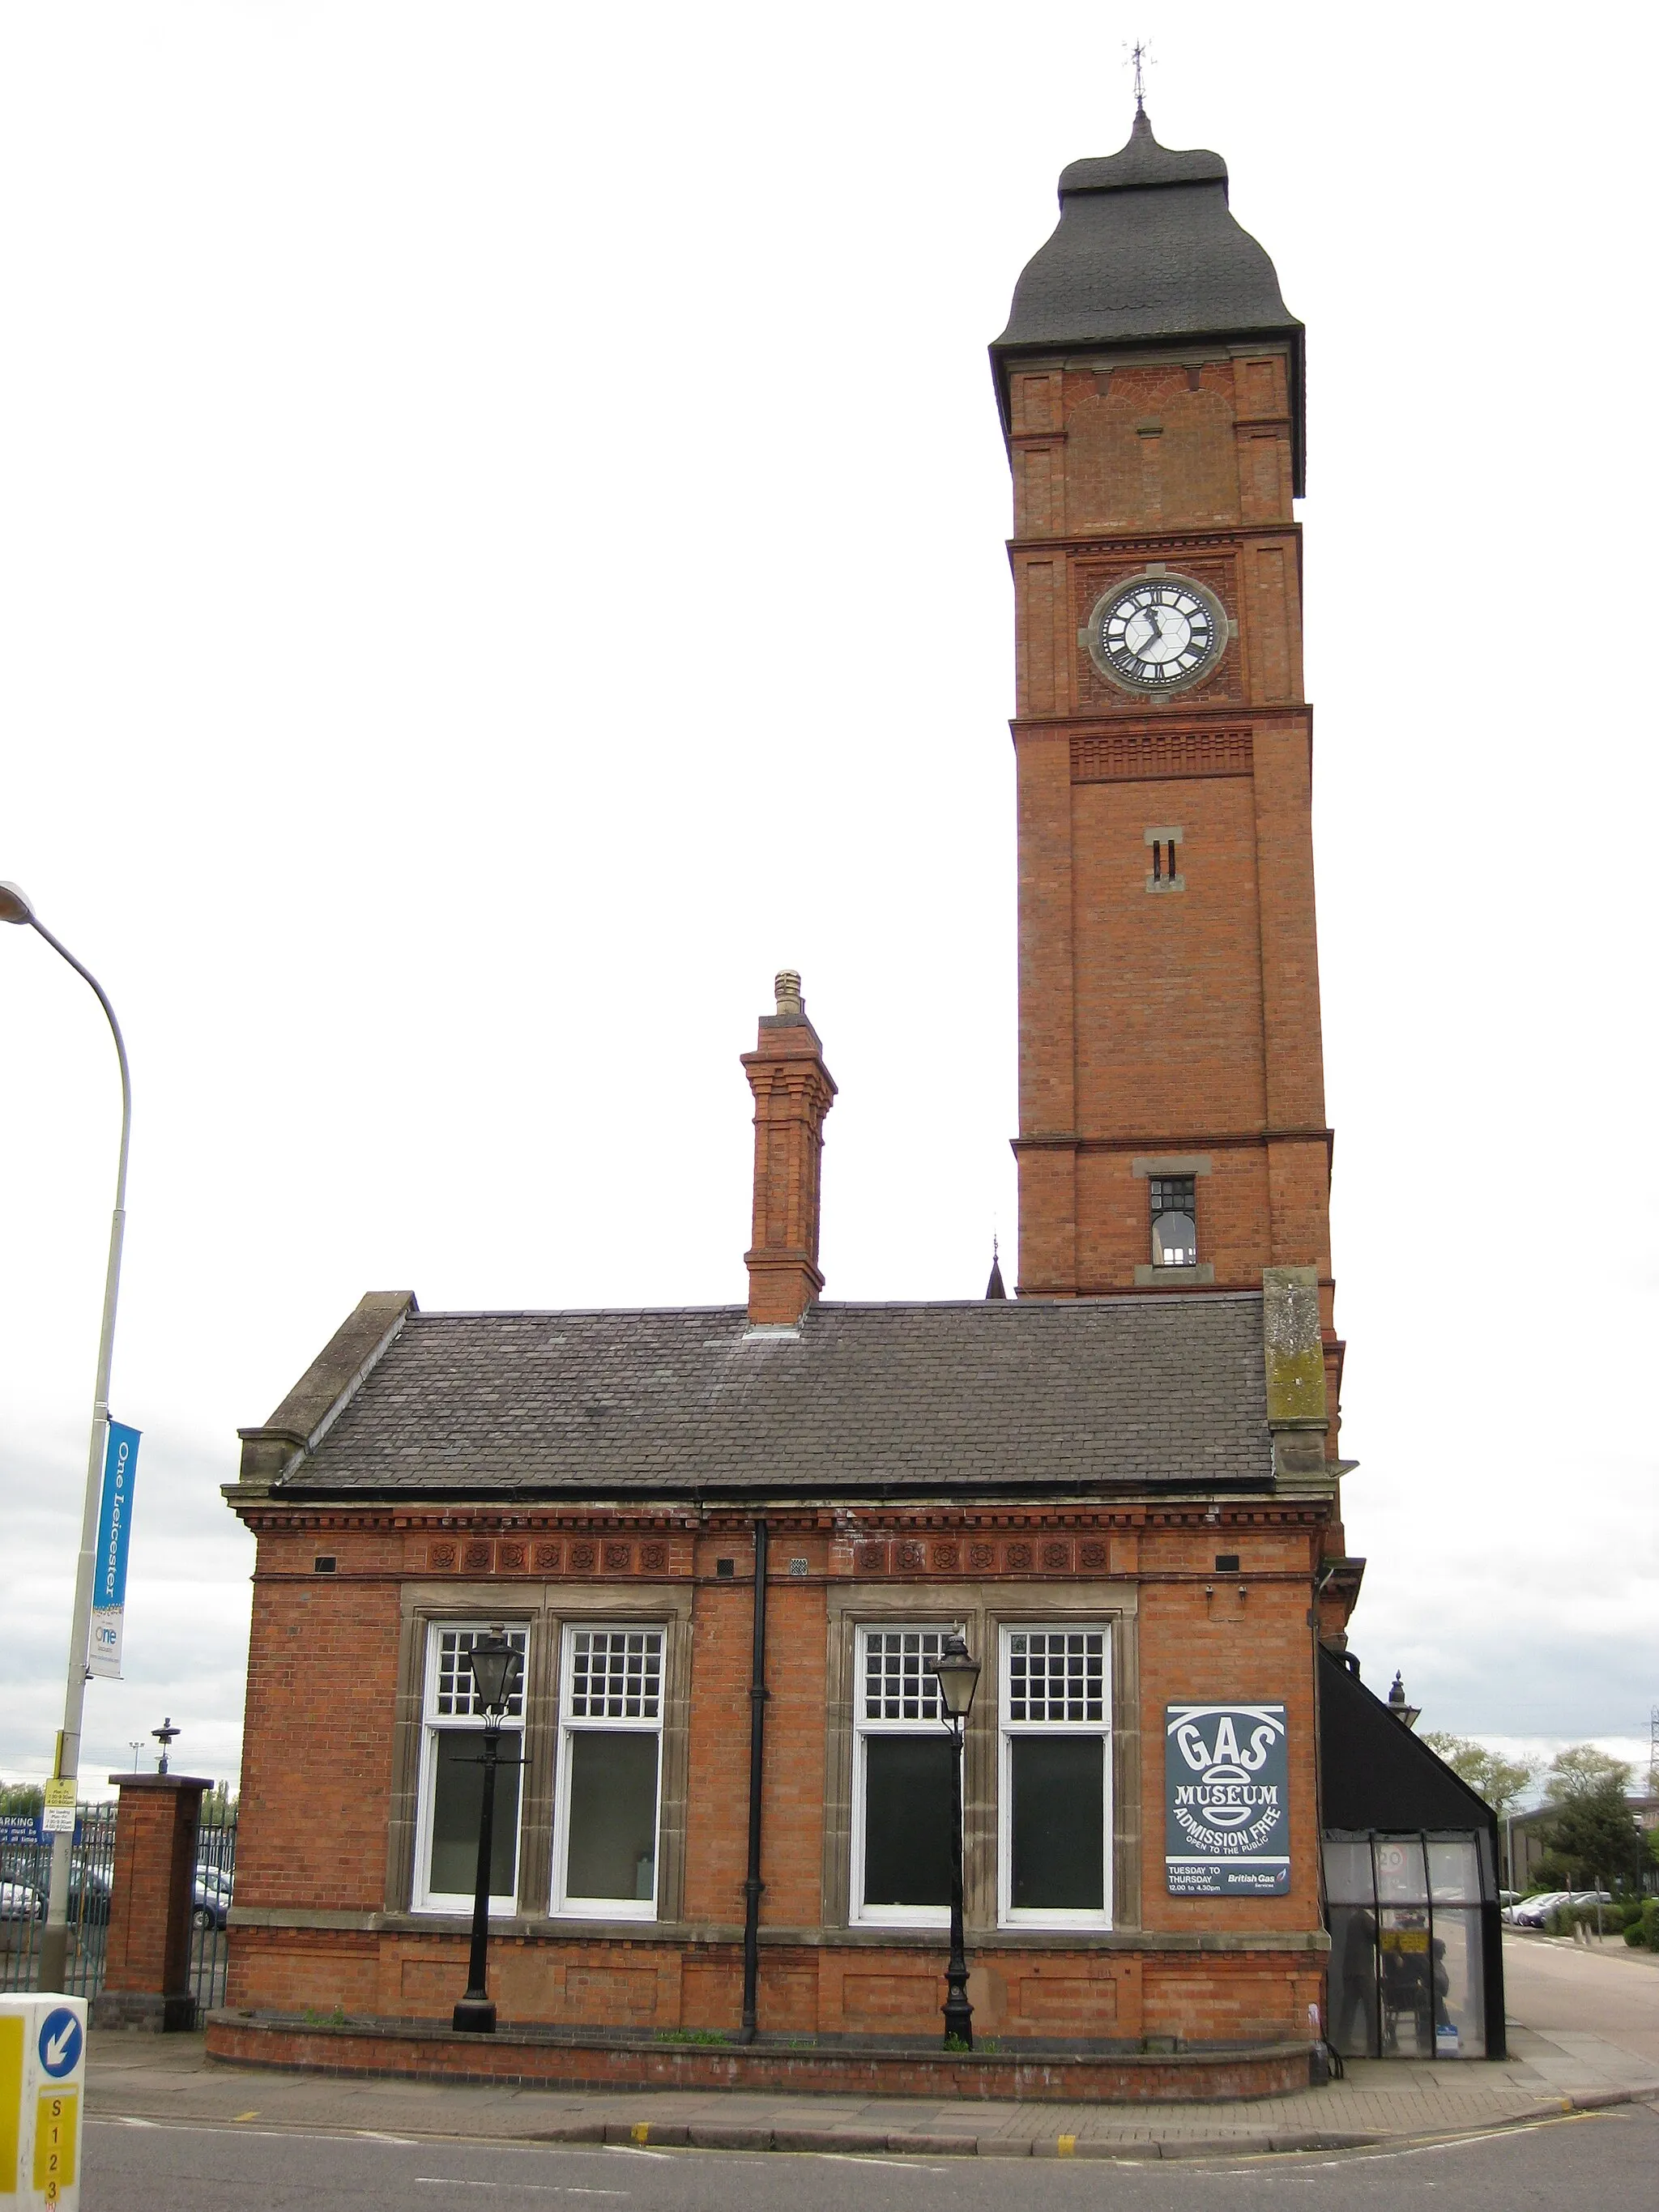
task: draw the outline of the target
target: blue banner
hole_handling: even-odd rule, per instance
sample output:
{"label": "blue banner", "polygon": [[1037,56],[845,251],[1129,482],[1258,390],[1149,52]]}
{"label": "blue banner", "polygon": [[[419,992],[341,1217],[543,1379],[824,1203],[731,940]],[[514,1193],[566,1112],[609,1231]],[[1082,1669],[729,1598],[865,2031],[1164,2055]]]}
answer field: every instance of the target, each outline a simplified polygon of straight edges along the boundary
{"label": "blue banner", "polygon": [[109,1424],[100,1504],[88,1663],[92,1675],[120,1679],[125,1591],[132,1504],[140,1432],[112,1420]]}

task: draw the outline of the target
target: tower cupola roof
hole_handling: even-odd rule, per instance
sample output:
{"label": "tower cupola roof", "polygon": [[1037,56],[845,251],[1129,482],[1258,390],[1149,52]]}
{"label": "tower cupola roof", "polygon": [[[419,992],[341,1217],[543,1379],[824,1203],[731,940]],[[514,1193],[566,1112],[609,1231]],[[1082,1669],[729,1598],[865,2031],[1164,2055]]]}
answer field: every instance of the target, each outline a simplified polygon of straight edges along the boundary
{"label": "tower cupola roof", "polygon": [[1271,258],[1229,210],[1226,162],[1212,151],[1170,149],[1159,144],[1142,109],[1125,146],[1115,155],[1073,161],[1059,179],[1060,222],[1051,237],[1026,266],[1016,286],[1007,327],[992,345],[991,355],[1005,431],[1009,425],[1009,364],[1018,358],[1103,349],[1148,349],[1217,341],[1245,344],[1270,338],[1289,343],[1296,492],[1304,490],[1304,326],[1285,307]]}

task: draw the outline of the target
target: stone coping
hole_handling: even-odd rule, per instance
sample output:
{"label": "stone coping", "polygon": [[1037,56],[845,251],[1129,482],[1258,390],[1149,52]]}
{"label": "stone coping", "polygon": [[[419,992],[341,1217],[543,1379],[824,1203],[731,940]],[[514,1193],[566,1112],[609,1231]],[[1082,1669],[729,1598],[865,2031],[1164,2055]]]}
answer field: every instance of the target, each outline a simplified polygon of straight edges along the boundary
{"label": "stone coping", "polygon": [[[965,1938],[969,1952],[986,1951],[1201,1954],[1326,1954],[1331,1943],[1326,1929],[1066,1929],[1012,1928],[968,1929]],[[623,1943],[640,1948],[736,1947],[744,1940],[741,1924],[491,1916],[490,1941],[540,1944]],[[232,1905],[229,1927],[272,1932],[314,1930],[430,1938],[471,1938],[471,1917],[460,1914]],[[766,1927],[758,1931],[762,1948],[914,1950],[937,1954],[942,1948],[939,1929],[863,1925],[845,1928]]]}
{"label": "stone coping", "polygon": [[457,2034],[442,2021],[383,2018],[314,2019],[222,2009],[208,2015],[205,2051],[215,2060],[270,2069],[562,2088],[721,2088],[982,2100],[1098,2102],[1204,2102],[1281,2096],[1309,2087],[1312,2052],[1306,2041],[1158,2052],[998,2045],[948,2053],[935,2042],[897,2041],[858,2045],[758,2040],[750,2045],[694,2043],[512,2025],[492,2035]]}

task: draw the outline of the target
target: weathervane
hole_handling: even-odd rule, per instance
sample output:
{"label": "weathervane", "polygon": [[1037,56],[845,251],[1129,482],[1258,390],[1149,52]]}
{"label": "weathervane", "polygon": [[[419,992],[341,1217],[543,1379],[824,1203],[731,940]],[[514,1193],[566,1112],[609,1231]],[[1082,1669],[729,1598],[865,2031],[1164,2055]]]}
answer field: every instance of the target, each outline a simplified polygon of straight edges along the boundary
{"label": "weathervane", "polygon": [[1138,114],[1145,112],[1145,70],[1151,63],[1150,47],[1145,40],[1137,40],[1130,51],[1129,59],[1133,70],[1133,88]]}

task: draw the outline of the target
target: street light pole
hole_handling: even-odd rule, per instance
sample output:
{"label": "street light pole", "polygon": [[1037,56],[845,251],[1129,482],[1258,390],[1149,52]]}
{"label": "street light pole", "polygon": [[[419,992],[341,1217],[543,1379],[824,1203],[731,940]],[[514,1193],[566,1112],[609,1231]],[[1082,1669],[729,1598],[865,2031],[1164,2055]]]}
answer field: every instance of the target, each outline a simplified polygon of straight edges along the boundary
{"label": "street light pole", "polygon": [[963,1733],[981,1669],[958,1632],[945,1638],[939,1656],[930,1668],[937,1678],[943,1714],[951,1738],[951,1773],[950,1952],[946,1969],[947,1996],[943,2009],[945,2049],[972,2049],[972,2006],[966,1993],[969,1970],[965,1957],[963,1918]]}
{"label": "street light pole", "polygon": [[946,1970],[947,1995],[943,2011],[946,2045],[972,2048],[972,2007],[966,1995],[968,1968],[965,1957],[963,1918],[963,1719],[953,1716],[950,1721],[952,1779],[951,1809],[951,1945]]}
{"label": "street light pole", "polygon": [[493,1850],[494,1804],[502,1720],[522,1678],[522,1657],[499,1628],[493,1628],[487,1636],[476,1638],[468,1651],[476,1699],[484,1709],[483,1775],[467,1990],[453,2008],[452,2027],[458,2033],[494,2033],[496,2025],[496,2008],[487,1991],[487,1954]]}
{"label": "street light pole", "polygon": [[[118,1056],[122,1091],[122,1120],[115,1198],[106,1270],[82,1519],[70,1628],[62,1735],[54,1764],[54,1780],[75,1780],[78,1772],[103,1464],[109,1417],[108,1401],[125,1220],[131,1103],[130,1075],[124,1041],[112,1006],[97,978],[41,923],[26,894],[15,884],[0,882],[0,920],[32,927],[90,986],[108,1019]],[[66,1976],[72,1832],[53,1834],[46,1922],[41,1935],[38,1985],[41,1990],[62,1990]]]}

